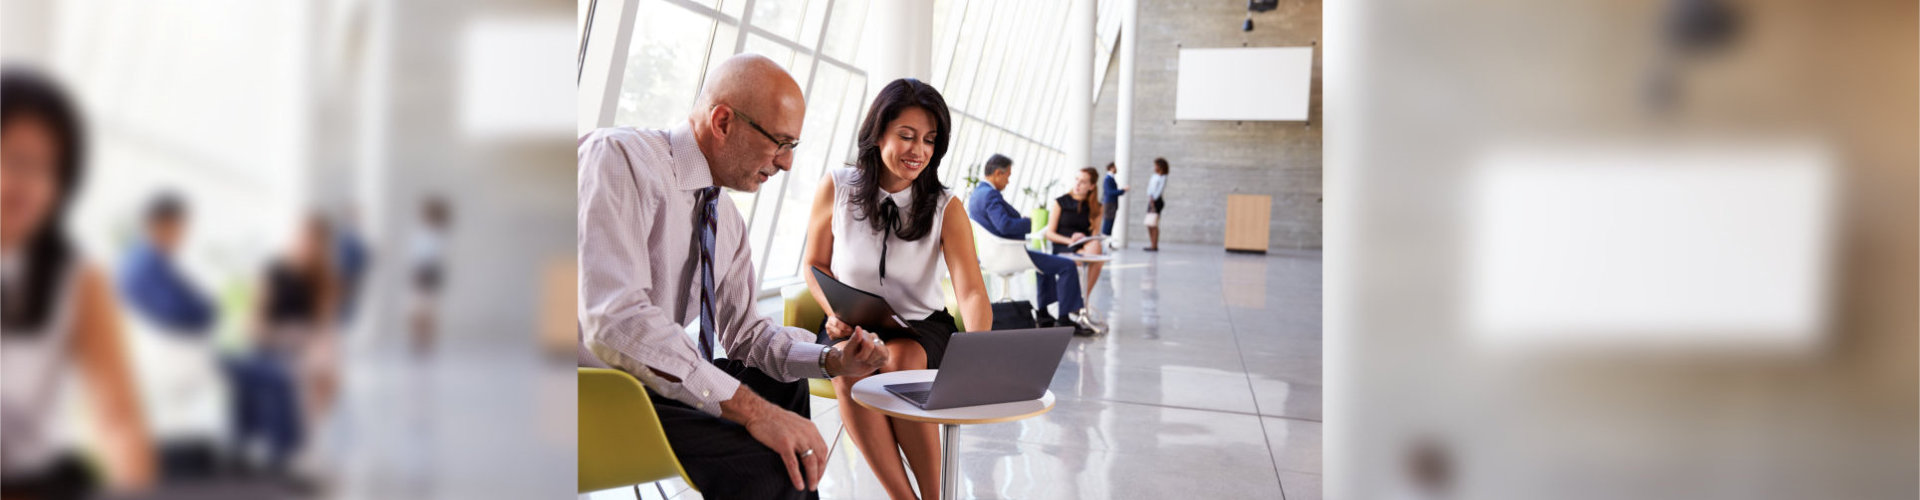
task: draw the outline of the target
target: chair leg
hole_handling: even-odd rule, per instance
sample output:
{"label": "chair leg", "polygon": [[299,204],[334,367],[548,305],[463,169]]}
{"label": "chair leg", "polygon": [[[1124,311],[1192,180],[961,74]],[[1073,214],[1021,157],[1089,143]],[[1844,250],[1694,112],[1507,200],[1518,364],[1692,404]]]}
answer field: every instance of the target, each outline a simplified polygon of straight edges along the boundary
{"label": "chair leg", "polygon": [[844,435],[845,426],[843,422],[839,427],[836,433],[836,437],[834,439],[829,445],[829,449],[827,457],[830,460],[839,443]]}
{"label": "chair leg", "polygon": [[[664,489],[664,481],[655,481],[653,483],[662,500],[666,500],[670,498],[666,491]],[[644,500],[644,495],[641,490],[639,484],[632,485],[636,500]]]}

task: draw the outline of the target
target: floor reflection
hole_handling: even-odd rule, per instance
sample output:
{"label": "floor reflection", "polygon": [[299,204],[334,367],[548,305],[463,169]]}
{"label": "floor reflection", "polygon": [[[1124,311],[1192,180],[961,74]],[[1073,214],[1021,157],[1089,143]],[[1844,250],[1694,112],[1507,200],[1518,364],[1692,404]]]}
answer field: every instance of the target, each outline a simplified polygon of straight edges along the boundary
{"label": "floor reflection", "polygon": [[[1279,498],[1305,500],[1320,498],[1321,263],[1317,252],[1289,252],[1265,256],[1226,254],[1216,246],[1168,245],[1157,254],[1123,249],[1089,298],[1114,329],[1102,337],[1074,338],[1051,384],[1058,405],[1046,415],[1018,422],[964,427],[961,439],[962,494],[963,498]],[[845,441],[831,458],[821,489],[821,498],[886,499],[873,474]],[[823,435],[831,437],[840,424],[834,407],[817,400],[813,413]],[[697,493],[670,481],[666,487],[672,498],[700,498]],[[593,498],[633,498],[631,490],[597,493]],[[645,498],[659,496],[648,488]]]}

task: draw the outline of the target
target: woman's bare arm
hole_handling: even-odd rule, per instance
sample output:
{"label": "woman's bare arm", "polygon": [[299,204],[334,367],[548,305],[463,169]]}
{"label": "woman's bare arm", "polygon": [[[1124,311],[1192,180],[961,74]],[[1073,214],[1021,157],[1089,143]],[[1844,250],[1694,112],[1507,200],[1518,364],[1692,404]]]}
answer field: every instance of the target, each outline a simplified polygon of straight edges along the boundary
{"label": "woman's bare arm", "polygon": [[941,245],[964,323],[972,331],[989,331],[993,323],[991,306],[984,285],[972,236],[971,222],[962,203],[949,201],[942,224]]}
{"label": "woman's bare arm", "polygon": [[104,461],[112,484],[119,490],[138,490],[148,487],[155,479],[154,448],[146,428],[131,368],[126,355],[120,319],[120,310],[104,275],[97,269],[88,266],[82,271],[77,283],[74,357],[88,385],[91,405],[97,416]]}

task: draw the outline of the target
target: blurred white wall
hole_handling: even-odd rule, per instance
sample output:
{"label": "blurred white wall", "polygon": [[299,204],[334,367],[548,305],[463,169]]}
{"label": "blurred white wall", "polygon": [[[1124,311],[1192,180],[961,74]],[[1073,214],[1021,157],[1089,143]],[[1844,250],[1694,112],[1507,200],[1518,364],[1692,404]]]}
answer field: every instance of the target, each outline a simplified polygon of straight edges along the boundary
{"label": "blurred white wall", "polygon": [[[1452,498],[1913,498],[1920,383],[1916,383],[1917,203],[1920,57],[1913,2],[1678,1],[1566,2],[1329,2],[1326,11],[1327,332],[1327,494],[1334,498],[1391,498],[1410,492]],[[1676,6],[1730,8],[1736,28],[1715,47],[1672,44]],[[1417,471],[1431,456],[1451,466],[1450,486],[1426,490]],[[1523,338],[1559,345],[1496,356],[1478,348]]]}

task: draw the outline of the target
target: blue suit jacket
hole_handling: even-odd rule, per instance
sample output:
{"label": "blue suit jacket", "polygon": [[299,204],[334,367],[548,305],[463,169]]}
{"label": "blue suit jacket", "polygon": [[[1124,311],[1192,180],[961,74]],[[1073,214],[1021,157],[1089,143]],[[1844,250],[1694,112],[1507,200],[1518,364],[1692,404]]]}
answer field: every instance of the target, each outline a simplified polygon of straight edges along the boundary
{"label": "blue suit jacket", "polygon": [[1031,222],[1029,218],[1021,217],[1015,207],[1006,201],[999,190],[995,189],[991,184],[983,181],[975,188],[968,201],[967,208],[970,218],[990,233],[1003,238],[1014,239],[1023,239],[1031,229]]}
{"label": "blue suit jacket", "polygon": [[127,256],[121,278],[122,291],[132,309],[138,311],[155,323],[175,333],[197,336],[210,333],[216,319],[213,304],[186,280],[167,257],[162,255],[149,244],[143,243],[134,248]]}
{"label": "blue suit jacket", "polygon": [[1104,177],[1102,187],[1102,204],[1108,206],[1116,206],[1119,197],[1126,194],[1126,190],[1120,189],[1114,176],[1109,174]]}

